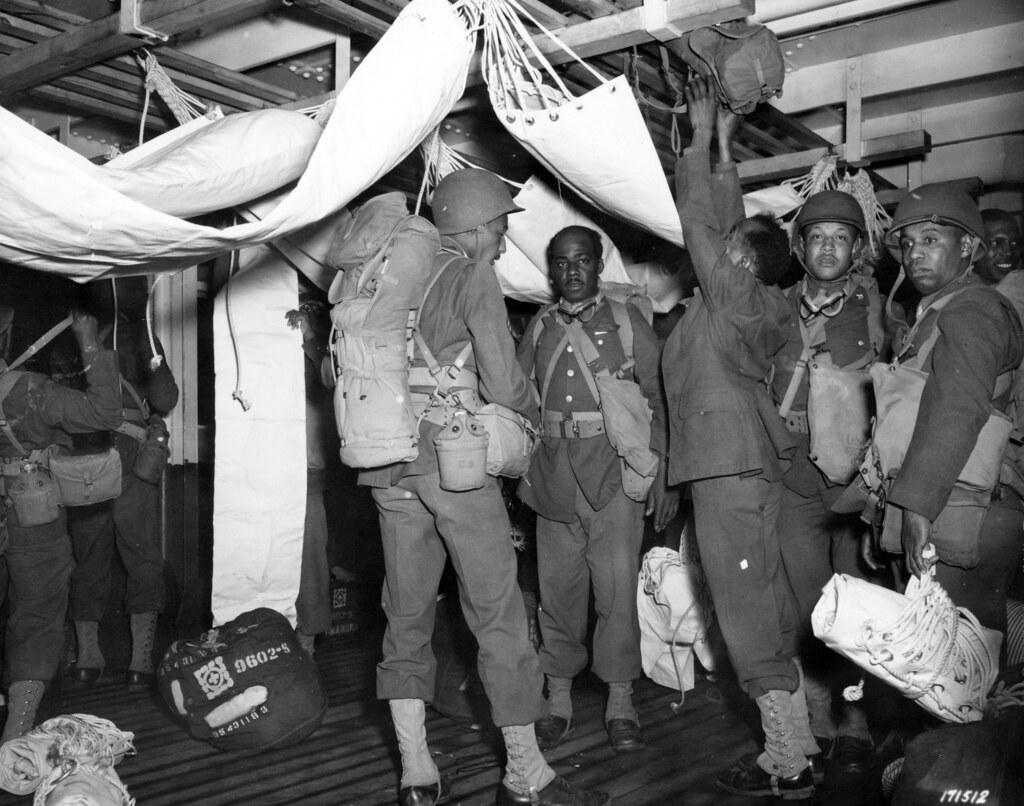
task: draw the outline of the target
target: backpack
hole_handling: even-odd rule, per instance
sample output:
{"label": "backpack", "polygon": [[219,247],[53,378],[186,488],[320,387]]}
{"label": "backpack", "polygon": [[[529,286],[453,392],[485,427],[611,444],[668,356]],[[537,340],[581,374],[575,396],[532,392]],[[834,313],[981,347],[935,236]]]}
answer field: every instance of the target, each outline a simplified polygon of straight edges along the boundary
{"label": "backpack", "polygon": [[424,218],[409,214],[404,194],[393,192],[373,197],[356,210],[348,225],[336,236],[325,262],[340,271],[328,290],[328,299],[332,304],[330,350],[335,381],[334,410],[340,441],[341,462],[353,468],[368,468],[413,461],[418,455],[418,421],[411,404],[408,374],[412,355],[411,331],[441,242],[435,227]]}
{"label": "backpack", "polygon": [[720,102],[738,114],[750,114],[759,103],[781,94],[785,70],[782,52],[776,35],[764,25],[753,25],[740,21],[735,21],[695,30],[687,36],[688,48],[680,48],[679,55],[697,72],[714,80]]}
{"label": "backpack", "polygon": [[316,663],[301,647],[286,617],[270,608],[258,608],[242,614],[226,624],[203,633],[198,638],[177,640],[169,647],[156,673],[160,692],[173,713],[186,724],[189,735],[226,751],[258,751],[304,739],[320,725],[328,704]]}

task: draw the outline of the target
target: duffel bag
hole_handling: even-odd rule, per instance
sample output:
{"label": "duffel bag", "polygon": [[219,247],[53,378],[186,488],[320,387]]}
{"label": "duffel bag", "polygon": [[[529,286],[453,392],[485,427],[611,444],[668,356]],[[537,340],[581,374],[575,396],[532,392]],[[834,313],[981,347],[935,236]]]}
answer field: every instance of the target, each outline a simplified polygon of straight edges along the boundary
{"label": "duffel bag", "polygon": [[173,712],[184,720],[191,737],[209,742],[219,749],[237,751],[257,751],[303,740],[319,726],[327,707],[327,700],[315,662],[300,646],[287,619],[276,611],[266,608],[257,608],[201,635],[198,639],[178,640],[168,649],[157,672],[160,691]]}

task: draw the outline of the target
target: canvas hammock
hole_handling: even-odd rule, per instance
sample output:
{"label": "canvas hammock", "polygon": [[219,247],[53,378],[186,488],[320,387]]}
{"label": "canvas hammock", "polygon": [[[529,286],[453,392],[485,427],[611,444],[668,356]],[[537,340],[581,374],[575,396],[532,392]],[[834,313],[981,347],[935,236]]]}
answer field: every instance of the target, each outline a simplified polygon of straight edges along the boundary
{"label": "canvas hammock", "polygon": [[[484,34],[483,68],[493,109],[504,127],[558,178],[597,207],[681,247],[683,237],[674,201],[650,135],[625,77],[607,81],[532,18],[515,0],[471,0],[479,3]],[[520,16],[529,19],[598,80],[600,86],[579,97],[573,95],[534,43]]]}
{"label": "canvas hammock", "polygon": [[178,270],[227,251],[280,238],[334,213],[401,161],[439,124],[462,94],[476,39],[459,9],[444,0],[413,0],[398,16],[337,96],[336,106],[296,186],[261,220],[241,223],[222,229],[193,223],[140,203],[111,185],[95,165],[7,111],[0,108],[0,173],[0,259],[84,281],[109,274],[134,274]]}

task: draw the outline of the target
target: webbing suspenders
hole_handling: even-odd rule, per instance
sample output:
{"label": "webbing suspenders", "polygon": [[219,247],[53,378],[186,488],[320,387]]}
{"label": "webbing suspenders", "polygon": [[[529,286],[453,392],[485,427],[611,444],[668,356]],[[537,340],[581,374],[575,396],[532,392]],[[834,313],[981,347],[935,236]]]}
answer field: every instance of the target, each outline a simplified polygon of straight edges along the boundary
{"label": "webbing suspenders", "polygon": [[22,373],[14,370],[41,350],[45,346],[71,325],[74,317],[70,314],[48,330],[34,342],[14,361],[0,371],[0,429],[18,452],[27,458],[31,452],[25,448],[16,437],[8,422],[2,407],[2,402],[14,387]]}
{"label": "webbing suspenders", "polygon": [[[125,419],[120,426],[113,430],[130,437],[140,442],[144,441],[146,437],[146,430],[143,426],[130,422]],[[126,380],[123,376],[119,376],[120,384],[129,394],[144,417],[148,419],[149,413],[149,407],[139,394],[132,384]]]}
{"label": "webbing suspenders", "polygon": [[0,429],[18,453],[26,457],[31,453],[22,445],[13,432],[7,420],[6,415],[3,410],[3,401],[13,388],[23,373],[19,371],[6,370],[0,377]]}
{"label": "webbing suspenders", "polygon": [[[538,315],[532,334],[534,353],[542,335],[545,320],[552,320],[564,330],[563,335],[556,345],[548,365],[540,389],[539,402],[542,412],[547,396],[547,392],[557,364],[568,344],[572,341],[578,364],[596,402],[600,407],[600,398],[589,364],[599,359],[600,355],[592,341],[581,326],[577,326],[578,334],[575,342],[570,334],[572,326],[557,320],[557,303],[549,303]],[[625,359],[622,365],[616,370],[616,374],[620,374],[636,365],[633,354],[633,330],[626,304],[606,297],[616,324]],[[531,376],[536,381],[536,370],[535,365]],[[609,374],[607,369],[601,374]]]}
{"label": "webbing suspenders", "polygon": [[458,255],[452,255],[434,274],[428,283],[419,307],[411,317],[411,336],[436,384],[436,393],[444,395],[451,385],[459,376],[472,353],[472,341],[468,342],[460,351],[453,362],[446,367],[442,367],[426,343],[419,331],[419,320],[422,309],[430,293],[441,276],[454,262],[464,256]]}

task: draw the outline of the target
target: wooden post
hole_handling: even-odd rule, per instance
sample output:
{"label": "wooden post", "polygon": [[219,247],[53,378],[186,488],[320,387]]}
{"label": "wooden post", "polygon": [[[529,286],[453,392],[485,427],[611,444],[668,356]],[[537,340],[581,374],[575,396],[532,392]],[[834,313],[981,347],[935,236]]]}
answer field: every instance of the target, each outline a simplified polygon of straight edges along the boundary
{"label": "wooden post", "polygon": [[845,134],[845,154],[847,162],[854,167],[860,167],[863,154],[862,143],[862,61],[859,56],[846,60],[846,111]]}

